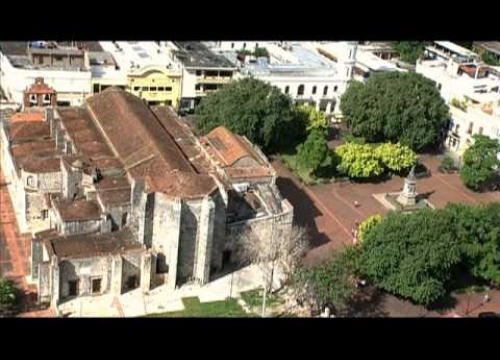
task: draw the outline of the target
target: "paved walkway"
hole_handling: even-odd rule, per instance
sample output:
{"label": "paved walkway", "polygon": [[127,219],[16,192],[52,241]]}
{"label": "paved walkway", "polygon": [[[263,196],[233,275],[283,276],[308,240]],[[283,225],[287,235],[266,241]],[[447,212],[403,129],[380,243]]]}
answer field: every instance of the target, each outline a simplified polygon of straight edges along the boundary
{"label": "paved walkway", "polygon": [[[147,294],[143,294],[141,290],[137,289],[118,296],[110,294],[106,295],[83,297],[65,302],[58,307],[63,317],[138,317],[156,313],[180,311],[184,310],[183,298],[192,297],[198,297],[201,303],[218,301],[222,301],[230,297],[239,298],[241,292],[255,289],[263,284],[263,273],[257,265],[251,265],[215,280],[204,286],[194,285],[187,285],[175,290],[170,290],[165,286],[161,286],[152,290]],[[277,273],[275,286],[277,286],[279,273]]]}
{"label": "paved walkway", "polygon": [[[29,260],[31,248],[31,234],[20,234],[10,196],[1,169],[0,170],[0,276],[8,278],[14,281],[16,285],[24,294],[22,301],[22,308],[27,309],[35,306],[37,300],[36,287],[26,282],[26,277],[29,273]],[[39,317],[54,316],[53,312],[49,310],[43,311],[34,311],[23,314],[23,317]]]}
{"label": "paved walkway", "polygon": [[[388,209],[378,202],[372,195],[376,194],[401,191],[405,179],[396,177],[381,183],[339,183],[309,186],[304,186],[279,160],[273,160],[272,164],[279,176],[277,183],[282,194],[294,207],[296,221],[300,224],[308,226],[313,237],[312,242],[313,248],[305,259],[312,262],[318,261],[332,250],[339,250],[346,244],[352,244],[351,229],[356,222],[360,222],[370,215],[387,213]],[[434,156],[423,155],[420,160],[431,170],[432,177],[417,180],[417,191],[421,194],[427,194],[430,202],[437,208],[443,208],[449,203],[458,203],[477,204],[493,202],[500,202],[500,192],[474,193],[465,187],[457,174],[441,174],[438,170],[440,159]],[[354,206],[355,202],[359,203],[358,207]]]}

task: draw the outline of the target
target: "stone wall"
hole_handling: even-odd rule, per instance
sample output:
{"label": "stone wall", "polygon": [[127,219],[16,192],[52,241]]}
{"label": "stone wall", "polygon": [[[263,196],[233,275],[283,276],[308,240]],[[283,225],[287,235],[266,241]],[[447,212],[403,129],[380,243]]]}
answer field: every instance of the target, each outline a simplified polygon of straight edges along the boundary
{"label": "stone wall", "polygon": [[90,233],[100,231],[102,226],[106,230],[105,220],[100,219],[98,220],[72,221],[65,222],[64,220],[59,223],[59,231],[61,235],[68,236],[73,235]]}
{"label": "stone wall", "polygon": [[211,272],[216,271],[222,267],[222,254],[224,250],[225,241],[226,235],[226,206],[223,198],[219,192],[213,199],[215,205],[215,209],[213,231],[213,239],[211,253]]}
{"label": "stone wall", "polygon": [[[132,290],[140,286],[141,272],[141,254],[126,254],[122,256],[122,291],[125,292]],[[131,284],[131,277],[135,277],[134,284]]]}
{"label": "stone wall", "polygon": [[196,262],[196,258],[198,242],[199,223],[201,210],[201,201],[193,201],[189,202],[183,202],[182,205],[181,224],[179,240],[178,281],[182,283],[193,281],[195,274],[194,270]]}
{"label": "stone wall", "polygon": [[38,284],[38,301],[41,303],[50,303],[52,296],[51,263],[47,261],[48,262],[39,263],[37,266],[37,270],[38,278],[37,276]]}
{"label": "stone wall", "polygon": [[38,174],[38,179],[39,191],[44,193],[48,193],[61,192],[62,190],[62,175],[60,171],[56,172]]}
{"label": "stone wall", "polygon": [[78,296],[91,295],[91,280],[97,278],[101,278],[101,294],[106,293],[110,293],[112,280],[110,277],[111,273],[112,263],[111,258],[107,256],[100,257],[95,257],[79,259],[72,259],[64,260],[59,263],[60,273],[60,291],[61,299],[67,298],[69,295],[69,281],[78,280]]}
{"label": "stone wall", "polygon": [[28,222],[34,220],[43,218],[42,213],[43,210],[47,210],[48,208],[46,205],[45,197],[43,193],[38,192],[34,192],[28,191],[30,192],[26,192],[25,198],[26,208],[26,218]]}

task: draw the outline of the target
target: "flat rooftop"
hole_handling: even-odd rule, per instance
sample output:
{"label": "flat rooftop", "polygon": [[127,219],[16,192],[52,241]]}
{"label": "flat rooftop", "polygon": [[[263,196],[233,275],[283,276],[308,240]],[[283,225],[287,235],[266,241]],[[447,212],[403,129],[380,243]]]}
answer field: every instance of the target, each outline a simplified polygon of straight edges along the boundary
{"label": "flat rooftop", "polygon": [[29,42],[15,41],[4,41],[0,43],[0,52],[6,56],[14,67],[19,68],[31,69],[58,70],[75,70],[84,71],[81,67],[67,65],[60,67],[55,66],[39,65],[33,63],[29,54],[29,50],[37,54],[50,54],[54,55],[67,56],[71,55],[75,56],[84,54],[83,50],[74,46],[69,46],[59,45],[65,43],[54,43],[55,45],[50,48],[44,48]]}
{"label": "flat rooftop", "polygon": [[249,75],[280,76],[335,76],[337,73],[337,66],[335,62],[316,52],[314,48],[309,48],[299,42],[292,42],[285,45],[280,45],[277,43],[263,43],[262,46],[266,48],[270,56],[270,62],[264,61],[259,61],[253,64],[245,64],[243,72]]}
{"label": "flat rooftop", "polygon": [[500,55],[500,41],[492,41],[488,42],[474,42],[475,45],[483,47],[485,49],[498,55]]}
{"label": "flat rooftop", "polygon": [[54,233],[48,233],[45,242],[47,249],[52,255],[56,255],[60,260],[66,258],[84,258],[98,256],[105,256],[124,253],[130,251],[140,251],[144,250],[144,245],[134,241],[134,236],[130,229],[126,228],[120,231],[101,234],[95,234],[77,235],[65,237],[49,238]]}
{"label": "flat rooftop", "polygon": [[205,45],[199,42],[189,41],[178,41],[173,44],[179,48],[173,52],[179,61],[183,63],[184,66],[194,68],[221,68],[236,69],[236,65],[226,58],[212,51]]}

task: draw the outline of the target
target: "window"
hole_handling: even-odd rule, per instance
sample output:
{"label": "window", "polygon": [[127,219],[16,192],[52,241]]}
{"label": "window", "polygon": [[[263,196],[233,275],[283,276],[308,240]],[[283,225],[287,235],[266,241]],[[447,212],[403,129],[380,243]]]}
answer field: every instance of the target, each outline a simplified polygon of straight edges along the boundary
{"label": "window", "polygon": [[234,49],[235,44],[233,43],[231,43],[231,49]]}
{"label": "window", "polygon": [[36,185],[35,178],[32,176],[28,176],[27,181],[27,185],[31,187],[35,187]]}
{"label": "window", "polygon": [[440,83],[437,84],[437,89],[440,90],[441,90],[442,86],[442,84]]}
{"label": "window", "polygon": [[328,92],[328,86],[325,86],[324,88],[323,95],[326,96]]}
{"label": "window", "polygon": [[37,103],[37,99],[35,94],[30,94],[29,99],[30,103],[35,103],[35,104]]}
{"label": "window", "polygon": [[299,85],[297,92],[297,95],[304,95],[304,88],[305,88],[303,84]]}
{"label": "window", "polygon": [[93,93],[99,93],[100,91],[100,84],[93,84]]}
{"label": "window", "polygon": [[202,71],[201,70],[197,70],[196,72],[196,76],[202,76]]}
{"label": "window", "polygon": [[337,92],[338,88],[338,86],[334,86],[334,87],[333,91],[336,92]]}
{"label": "window", "polygon": [[96,279],[92,279],[91,287],[91,291],[93,294],[97,294],[101,292],[101,278],[94,278]]}
{"label": "window", "polygon": [[152,92],[156,92],[157,91],[157,87],[150,87],[150,91]]}
{"label": "window", "polygon": [[68,295],[71,296],[77,296],[78,294],[78,280],[71,280],[73,281],[68,281]]}
{"label": "window", "polygon": [[47,219],[48,217],[48,210],[42,210],[41,215],[42,215],[42,219]]}
{"label": "window", "polygon": [[349,67],[346,67],[346,77],[349,77],[350,70]]}
{"label": "window", "polygon": [[196,84],[195,86],[195,90],[198,91],[202,90],[201,89],[201,85],[200,84]]}
{"label": "window", "polygon": [[481,135],[483,134],[483,127],[479,127],[479,129],[478,134]]}
{"label": "window", "polygon": [[135,276],[129,276],[127,279],[126,283],[128,290],[131,290],[137,288],[139,284],[138,283],[138,277],[134,275]]}
{"label": "window", "polygon": [[469,123],[469,127],[467,133],[468,134],[472,134],[473,130],[473,122],[471,122]]}
{"label": "window", "polygon": [[316,95],[317,90],[317,86],[313,86],[312,91],[313,96],[315,93]]}
{"label": "window", "polygon": [[49,94],[45,94],[44,97],[43,101],[46,103],[50,103],[50,96]]}
{"label": "window", "polygon": [[170,100],[166,100],[165,103],[166,106],[171,106],[172,105],[172,101]]}
{"label": "window", "polygon": [[159,252],[157,255],[156,262],[156,273],[159,274],[167,273],[168,271],[168,266],[166,262],[166,257],[163,253]]}
{"label": "window", "polygon": [[146,87],[142,87],[142,91],[146,92],[149,91],[149,87],[145,86]]}
{"label": "window", "polygon": [[171,92],[172,91],[172,87],[165,87],[165,91],[167,92]]}
{"label": "window", "polygon": [[287,94],[289,93],[289,86],[286,86],[284,91],[286,95]]}
{"label": "window", "polygon": [[133,86],[133,91],[137,91],[136,92],[140,91],[140,87],[139,86],[135,86],[134,88]]}
{"label": "window", "polygon": [[243,44],[243,49],[246,49],[246,43]]}
{"label": "window", "polygon": [[158,91],[161,92],[165,91],[165,87],[158,87]]}
{"label": "window", "polygon": [[63,57],[59,55],[55,55],[54,58],[54,60],[58,61],[62,61],[63,59]]}
{"label": "window", "polygon": [[258,43],[256,43],[255,48],[256,48],[260,47],[258,45]]}
{"label": "window", "polygon": [[127,223],[127,221],[128,213],[126,212],[122,214],[121,226],[124,227]]}

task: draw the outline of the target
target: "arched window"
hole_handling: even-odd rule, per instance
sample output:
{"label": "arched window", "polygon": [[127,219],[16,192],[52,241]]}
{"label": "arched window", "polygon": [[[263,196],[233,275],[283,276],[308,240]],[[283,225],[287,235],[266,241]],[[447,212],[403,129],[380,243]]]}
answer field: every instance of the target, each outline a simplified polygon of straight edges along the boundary
{"label": "arched window", "polygon": [[315,93],[316,95],[317,90],[317,86],[313,86],[312,91],[313,96]]}
{"label": "arched window", "polygon": [[323,95],[326,96],[328,92],[328,86],[325,86],[324,88]]}
{"label": "arched window", "polygon": [[285,91],[284,89],[285,94],[288,94],[289,92],[289,86],[285,86]]}
{"label": "arched window", "polygon": [[234,49],[234,45],[236,44],[232,43],[231,44],[231,49]]}
{"label": "arched window", "polygon": [[36,104],[37,103],[37,99],[35,94],[30,94],[29,99],[30,103]]}
{"label": "arched window", "polygon": [[246,49],[246,43],[243,43],[243,49]]}
{"label": "arched window", "polygon": [[44,97],[44,102],[50,102],[50,95],[49,94],[45,94]]}
{"label": "arched window", "polygon": [[304,95],[304,88],[305,88],[303,84],[299,85],[297,92],[297,95]]}
{"label": "arched window", "polygon": [[338,88],[338,86],[334,86],[334,87],[333,91],[336,92],[337,92]]}

